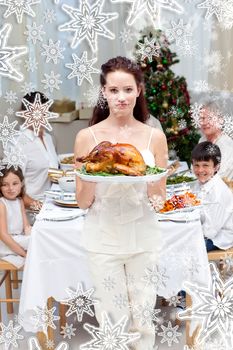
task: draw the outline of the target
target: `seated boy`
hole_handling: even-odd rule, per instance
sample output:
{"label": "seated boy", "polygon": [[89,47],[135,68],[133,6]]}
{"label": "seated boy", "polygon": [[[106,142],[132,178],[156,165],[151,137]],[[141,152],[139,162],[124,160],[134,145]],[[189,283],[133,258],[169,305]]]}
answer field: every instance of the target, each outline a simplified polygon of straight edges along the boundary
{"label": "seated boy", "polygon": [[205,141],[196,145],[191,154],[191,158],[193,171],[198,180],[195,190],[199,192],[199,197],[201,197],[204,203],[201,215],[202,226],[207,250],[208,251],[219,249],[227,249],[233,246],[233,194],[228,187],[217,173],[221,162],[221,153],[219,147],[215,144],[210,143],[212,142]]}

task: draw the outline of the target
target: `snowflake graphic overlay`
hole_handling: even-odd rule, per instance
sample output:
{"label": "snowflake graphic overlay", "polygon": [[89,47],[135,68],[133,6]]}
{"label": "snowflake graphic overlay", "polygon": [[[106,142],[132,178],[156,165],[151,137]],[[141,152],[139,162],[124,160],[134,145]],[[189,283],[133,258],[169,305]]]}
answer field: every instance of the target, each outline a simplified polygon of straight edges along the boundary
{"label": "snowflake graphic overlay", "polygon": [[145,271],[146,274],[145,275],[142,279],[147,285],[148,286],[152,287],[155,291],[162,286],[165,287],[166,285],[166,281],[168,278],[168,277],[165,273],[165,269],[162,270],[158,268],[158,265],[155,265],[151,268],[146,268]]}
{"label": "snowflake graphic overlay", "polygon": [[163,208],[165,201],[161,196],[157,195],[153,194],[155,195],[152,195],[149,199],[149,204],[151,207],[151,209],[156,211],[157,212],[158,212]]}
{"label": "snowflake graphic overlay", "polygon": [[68,80],[72,78],[77,77],[77,84],[80,86],[82,84],[84,77],[89,83],[93,84],[93,79],[92,81],[91,73],[99,73],[99,70],[95,68],[92,65],[97,61],[97,57],[91,60],[87,60],[87,51],[84,51],[81,58],[79,58],[76,54],[72,54],[72,56],[74,63],[70,63],[65,65],[67,67],[73,70],[72,71],[68,76]]}
{"label": "snowflake graphic overlay", "polygon": [[102,92],[102,88],[99,86],[93,85],[88,89],[86,93],[84,93],[84,96],[86,96],[88,101],[88,105],[89,107],[93,107],[97,105],[101,108],[103,109],[106,108],[107,102],[107,101],[104,97],[103,93]]}
{"label": "snowflake graphic overlay", "polygon": [[218,330],[223,337],[227,334],[232,334],[233,330],[233,278],[231,278],[227,281],[223,282],[216,267],[213,263],[210,263],[212,278],[208,287],[197,286],[190,283],[189,282],[185,283],[187,291],[191,296],[194,296],[197,302],[194,302],[192,307],[178,314],[179,318],[184,319],[188,319],[192,318],[201,319],[201,327],[196,340],[201,343],[213,333]]}
{"label": "snowflake graphic overlay", "polygon": [[37,40],[39,41],[43,41],[42,35],[43,35],[46,33],[42,30],[43,26],[44,25],[37,26],[35,21],[34,23],[33,21],[32,25],[26,25],[27,31],[24,32],[24,33],[27,37],[27,41],[32,41],[35,46]]}
{"label": "snowflake graphic overlay", "polygon": [[20,340],[24,338],[22,335],[18,334],[22,327],[18,325],[14,327],[13,321],[11,319],[6,327],[1,321],[0,325],[1,329],[0,334],[0,344],[3,343],[4,345],[5,350],[8,350],[11,346],[18,347],[18,340]]}
{"label": "snowflake graphic overlay", "polygon": [[199,104],[195,102],[190,108],[190,112],[192,120],[193,125],[197,128],[201,127],[200,126],[201,112],[203,108],[203,105],[201,104]]}
{"label": "snowflake graphic overlay", "polygon": [[41,2],[41,0],[29,0],[25,1],[13,0],[0,0],[0,4],[5,5],[3,6],[8,6],[8,8],[4,14],[4,18],[6,18],[11,15],[15,13],[17,20],[18,23],[22,23],[23,14],[25,13],[32,17],[35,17],[35,13],[34,12],[31,8],[30,6]]}
{"label": "snowflake graphic overlay", "polygon": [[127,23],[129,26],[133,25],[133,24],[140,15],[146,11],[149,16],[151,19],[156,29],[156,21],[160,16],[160,9],[162,8],[173,11],[179,13],[183,13],[183,8],[177,1],[173,0],[119,0],[111,0],[112,3],[121,2],[128,2],[132,3],[132,7],[130,11],[127,19]]}
{"label": "snowflake graphic overlay", "polygon": [[161,312],[161,309],[154,309],[154,306],[147,302],[146,303],[145,301],[143,305],[136,305],[133,307],[134,311],[134,317],[139,319],[140,323],[142,326],[146,324],[150,327],[153,328],[153,322],[159,322],[159,320],[157,316],[155,316]]}
{"label": "snowflake graphic overlay", "polygon": [[51,74],[48,74],[44,73],[45,79],[41,80],[42,83],[44,83],[44,89],[49,89],[50,93],[52,93],[54,89],[58,90],[60,89],[59,85],[63,82],[60,80],[59,81],[60,74],[57,74],[55,75],[54,71],[51,71]]}
{"label": "snowflake graphic overlay", "polygon": [[141,48],[139,49],[138,49],[136,53],[138,56],[141,55],[140,60],[142,61],[146,58],[150,61],[148,62],[152,62],[153,58],[153,56],[159,57],[160,53],[160,47],[159,45],[155,45],[156,38],[152,38],[149,42],[147,37],[145,39],[144,43],[142,43],[138,42],[137,45]]}
{"label": "snowflake graphic overlay", "polygon": [[37,307],[33,310],[35,310],[35,315],[32,316],[33,321],[35,321],[35,329],[42,329],[44,333],[48,334],[47,333],[48,326],[49,327],[53,328],[51,329],[56,329],[56,327],[54,323],[54,321],[58,320],[61,318],[59,316],[55,316],[54,313],[56,309],[56,307],[54,307],[50,309],[49,310],[47,306],[41,308]]}
{"label": "snowflake graphic overlay", "polygon": [[9,105],[16,103],[18,99],[16,92],[13,92],[11,89],[10,91],[6,91],[6,95],[4,97],[7,103],[11,104]]}
{"label": "snowflake graphic overlay", "polygon": [[21,46],[19,47],[15,46],[9,47],[8,48],[7,43],[12,27],[9,23],[5,23],[0,31],[0,76],[5,76],[11,79],[18,81],[18,82],[23,80],[23,75],[14,68],[11,61],[15,59],[17,57],[23,55],[27,53],[27,47]]}
{"label": "snowflake graphic overlay", "polygon": [[46,50],[42,52],[43,57],[44,56],[46,56],[46,63],[49,63],[51,59],[55,65],[56,64],[59,62],[59,59],[64,59],[64,57],[62,54],[62,53],[65,49],[64,47],[60,47],[60,41],[55,42],[54,43],[52,39],[49,39],[49,41],[48,45],[44,44],[41,46]]}
{"label": "snowflake graphic overlay", "polygon": [[174,327],[172,327],[172,325],[170,321],[169,320],[167,327],[163,325],[161,325],[161,327],[163,331],[159,333],[158,332],[158,336],[162,336],[163,337],[161,341],[160,342],[162,343],[167,342],[169,347],[172,346],[172,343],[179,343],[178,337],[182,336],[182,333],[176,331],[180,327],[177,325]]}
{"label": "snowflake graphic overlay", "polygon": [[[34,337],[32,337],[28,339],[29,350],[43,350],[39,344],[38,339]],[[54,349],[54,341],[53,343],[53,349],[55,350],[68,350],[69,348],[69,347],[68,343],[64,342],[59,343],[57,347]]]}
{"label": "snowflake graphic overlay", "polygon": [[75,33],[74,37],[72,41],[71,48],[75,49],[83,39],[87,39],[88,42],[93,52],[97,52],[97,36],[100,35],[112,40],[115,39],[115,36],[104,24],[114,19],[118,18],[118,13],[106,13],[102,12],[102,8],[105,0],[98,0],[92,5],[89,4],[87,0],[80,0],[80,7],[77,9],[67,5],[62,5],[62,9],[72,18],[71,21],[62,25],[57,28],[61,31],[74,31]]}
{"label": "snowflake graphic overlay", "polygon": [[60,327],[62,328],[62,331],[60,333],[61,335],[62,333],[64,340],[67,336],[69,340],[73,337],[71,336],[75,336],[75,332],[76,328],[73,328],[73,324],[70,324],[70,325],[66,323],[65,326]]}
{"label": "snowflake graphic overlay", "polygon": [[206,0],[196,6],[199,8],[207,9],[207,11],[205,17],[207,20],[213,15],[215,15],[220,23],[225,21],[228,22],[230,29],[233,24],[232,4],[232,0]]}
{"label": "snowflake graphic overlay", "polygon": [[76,313],[79,322],[82,322],[84,312],[93,317],[94,313],[90,307],[94,305],[99,302],[97,300],[93,300],[92,301],[91,296],[95,290],[92,288],[84,292],[81,283],[78,283],[77,289],[78,290],[74,291],[69,288],[66,289],[66,292],[69,294],[70,298],[62,301],[62,304],[68,305],[69,307],[68,312],[67,310],[66,315],[67,317],[73,314],[74,313]]}
{"label": "snowflake graphic overlay", "polygon": [[189,25],[184,25],[183,21],[184,20],[180,19],[177,24],[173,21],[171,21],[172,28],[166,30],[167,39],[172,42],[173,41],[177,42],[175,43],[178,44],[179,44],[179,42],[187,37],[188,37],[192,36],[192,32]]}
{"label": "snowflake graphic overlay", "polygon": [[101,326],[98,328],[86,323],[84,326],[85,330],[94,338],[85,344],[81,345],[80,350],[86,350],[90,349],[95,350],[95,349],[104,350],[128,350],[127,344],[135,341],[140,338],[140,333],[127,333],[124,331],[128,320],[127,316],[122,317],[120,321],[114,325],[111,322],[106,312],[102,312],[102,319]]}
{"label": "snowflake graphic overlay", "polygon": [[15,147],[10,147],[9,150],[4,150],[4,154],[5,156],[2,161],[3,163],[7,165],[7,169],[9,169],[12,165],[16,171],[18,168],[19,167],[23,167],[24,165],[25,160],[25,156],[22,154],[20,149]]}
{"label": "snowflake graphic overlay", "polygon": [[15,121],[11,123],[8,122],[8,116],[4,116],[4,118],[3,123],[0,123],[0,141],[2,141],[3,147],[4,148],[6,148],[8,144],[8,142],[10,142],[14,144],[16,144],[16,140],[14,137],[20,134],[20,132],[16,130],[15,131],[15,127],[18,123],[19,122]]}
{"label": "snowflake graphic overlay", "polygon": [[40,127],[43,127],[50,131],[52,130],[52,126],[48,123],[48,119],[55,118],[59,116],[57,113],[49,112],[49,109],[53,102],[53,100],[50,100],[44,103],[41,103],[41,98],[39,93],[37,93],[35,97],[34,103],[29,102],[29,101],[23,97],[22,102],[26,108],[26,110],[24,111],[16,112],[16,116],[22,117],[26,119],[26,120],[22,126],[22,130],[30,127],[31,126],[33,127],[35,135],[38,136],[40,129]]}

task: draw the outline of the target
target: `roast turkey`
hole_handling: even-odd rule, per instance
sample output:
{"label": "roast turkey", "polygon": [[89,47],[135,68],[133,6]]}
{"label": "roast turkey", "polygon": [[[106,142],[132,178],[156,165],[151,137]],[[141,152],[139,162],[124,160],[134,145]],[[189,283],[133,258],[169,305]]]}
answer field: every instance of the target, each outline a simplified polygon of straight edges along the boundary
{"label": "roast turkey", "polygon": [[78,157],[77,160],[78,162],[85,163],[86,171],[91,173],[96,172],[105,172],[113,174],[121,173],[126,175],[139,176],[144,175],[146,170],[146,165],[143,158],[141,154],[133,145],[121,143],[112,144],[112,142],[104,141],[99,144],[90,152],[88,156],[82,157]]}

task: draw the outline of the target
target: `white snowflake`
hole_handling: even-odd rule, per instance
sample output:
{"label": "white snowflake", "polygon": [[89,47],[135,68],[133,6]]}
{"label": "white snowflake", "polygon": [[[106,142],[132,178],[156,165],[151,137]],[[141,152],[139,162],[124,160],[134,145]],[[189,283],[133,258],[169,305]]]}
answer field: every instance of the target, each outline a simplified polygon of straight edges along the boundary
{"label": "white snowflake", "polygon": [[80,0],[80,8],[74,8],[65,4],[62,5],[62,9],[71,17],[71,21],[62,25],[60,25],[58,29],[61,31],[74,31],[75,33],[74,37],[72,41],[71,48],[75,49],[83,39],[87,39],[92,51],[95,52],[97,51],[97,36],[100,35],[112,40],[115,39],[115,35],[105,26],[106,23],[114,19],[118,18],[118,13],[106,13],[102,12],[102,8],[105,0],[98,0],[91,5],[89,4],[87,0]]}
{"label": "white snowflake", "polygon": [[27,71],[29,71],[33,72],[38,69],[38,61],[37,63],[36,58],[30,56],[28,60],[25,60],[25,62],[24,67],[25,67]]}
{"label": "white snowflake", "polygon": [[119,295],[115,295],[113,298],[113,303],[115,306],[116,307],[120,309],[127,307],[128,303],[128,299],[127,295],[124,295],[120,293]]}
{"label": "white snowflake", "polygon": [[126,277],[127,285],[133,287],[131,286],[135,287],[136,278],[135,277],[132,273],[126,273]]}
{"label": "white snowflake", "polygon": [[139,305],[135,307],[134,316],[135,318],[139,319],[141,327],[142,326],[146,325],[145,324],[150,327],[153,328],[153,322],[158,322],[159,320],[157,316],[155,316],[161,312],[161,310],[159,309],[154,309],[154,304],[152,305],[147,302],[144,302],[143,305]]}
{"label": "white snowflake", "polygon": [[96,327],[89,324],[84,324],[84,329],[91,335],[93,339],[86,343],[81,345],[80,350],[86,350],[90,349],[95,350],[128,350],[127,344],[135,341],[140,338],[140,333],[128,333],[124,332],[128,319],[126,316],[122,317],[120,321],[114,325],[111,322],[107,314],[104,311],[102,314],[102,321],[100,327]]}
{"label": "white snowflake", "polygon": [[167,327],[163,325],[161,325],[161,327],[163,331],[159,333],[158,332],[158,337],[159,336],[163,337],[161,341],[159,342],[163,343],[167,342],[169,347],[171,347],[173,343],[179,343],[178,337],[182,336],[182,333],[176,331],[180,327],[177,325],[173,327],[172,326],[171,322],[169,321]]}
{"label": "white snowflake", "polygon": [[215,15],[217,18],[219,22],[223,22],[225,20],[229,19],[233,20],[232,13],[231,15],[232,5],[232,1],[230,0],[206,0],[196,6],[199,8],[203,8],[208,10],[207,11],[205,17],[207,19],[208,19],[213,15]]}
{"label": "white snowflake", "polygon": [[219,275],[219,273],[214,264],[210,263],[212,278],[208,287],[197,286],[188,282],[185,283],[185,287],[187,291],[194,301],[192,307],[179,313],[179,318],[184,319],[190,318],[201,319],[200,322],[201,323],[200,330],[197,336],[197,341],[201,342],[217,331],[224,337],[228,334],[232,334],[233,330],[233,315],[232,311],[233,307],[233,300],[232,296],[233,286],[233,278],[231,278],[227,281],[223,282]]}
{"label": "white snowflake", "polygon": [[11,116],[14,114],[14,109],[11,107],[9,107],[6,112],[7,112],[8,115]]}
{"label": "white snowflake", "polygon": [[56,21],[56,14],[54,10],[52,9],[46,9],[44,12],[44,22],[47,23],[51,23],[55,21]]}
{"label": "white snowflake", "polygon": [[191,38],[184,38],[184,40],[181,40],[177,42],[177,48],[180,56],[186,56],[190,57],[195,56],[198,52],[198,47],[196,41],[195,41]]}
{"label": "white snowflake", "polygon": [[[37,338],[33,337],[32,337],[28,339],[29,350],[44,350],[44,348],[42,349],[39,343]],[[60,342],[62,343],[59,343],[57,347],[53,350],[68,350],[69,348],[69,347],[68,343],[64,342]]]}
{"label": "white snowflake", "polygon": [[116,284],[116,281],[110,276],[109,275],[106,279],[105,277],[102,283],[104,285],[104,289],[108,291],[109,291],[115,288]]}
{"label": "white snowflake", "polygon": [[4,324],[5,323],[0,322],[0,329],[1,327],[0,336],[0,344],[3,343],[4,345],[5,350],[8,350],[11,346],[16,347],[18,347],[18,340],[20,340],[24,338],[22,335],[18,334],[22,327],[20,326],[19,325],[14,327],[13,321],[11,319],[6,327]]}
{"label": "white snowflake", "polygon": [[107,106],[106,105],[107,102],[103,95],[101,87],[96,85],[93,85],[88,89],[86,93],[84,93],[84,96],[86,96],[88,101],[88,106],[91,107],[98,106],[103,109]]}
{"label": "white snowflake", "polygon": [[8,8],[5,12],[3,16],[5,18],[15,13],[17,20],[18,23],[22,23],[23,14],[25,13],[30,16],[35,18],[35,14],[31,7],[29,6],[40,3],[41,0],[20,0],[22,1],[16,0],[0,0],[0,4],[5,5],[3,6],[8,6]]}
{"label": "white snowflake", "polygon": [[208,70],[209,74],[213,73],[215,75],[222,71],[223,66],[222,62],[224,58],[219,50],[213,50],[209,53],[205,50],[202,63]]}
{"label": "white snowflake", "polygon": [[169,306],[173,306],[175,307],[180,304],[181,300],[181,296],[175,295],[165,300],[169,303]]}
{"label": "white snowflake", "polygon": [[145,10],[151,19],[156,29],[156,22],[157,18],[160,18],[160,12],[161,8],[162,8],[173,11],[179,13],[183,13],[183,7],[177,2],[179,1],[171,0],[153,0],[155,1],[147,0],[111,0],[112,3],[123,2],[128,2],[133,3],[131,8],[127,19],[127,23],[128,25],[132,25],[137,19],[140,15],[144,14]]}
{"label": "white snowflake", "polygon": [[168,277],[165,273],[165,269],[161,270],[157,265],[155,265],[151,268],[146,268],[145,271],[146,275],[141,279],[146,282],[146,286],[148,286],[152,288],[156,291],[159,288],[163,286],[164,288],[166,285],[166,281],[168,278]]}
{"label": "white snowflake", "polygon": [[16,121],[9,123],[8,118],[8,116],[4,116],[4,118],[3,123],[0,123],[0,141],[2,141],[3,147],[4,148],[6,148],[8,144],[8,142],[15,144],[16,142],[15,136],[19,135],[20,133],[19,131],[15,130],[15,126],[19,123]]}
{"label": "white snowflake", "polygon": [[155,194],[150,197],[149,198],[149,204],[153,210],[156,210],[154,211],[158,212],[163,208],[165,200],[160,196]]}
{"label": "white snowflake", "polygon": [[54,349],[55,343],[54,344],[54,340],[51,339],[47,339],[46,342],[46,348],[49,349]]}
{"label": "white snowflake", "polygon": [[43,25],[41,25],[37,26],[35,21],[34,23],[33,21],[32,25],[26,25],[27,31],[24,32],[24,33],[27,37],[27,41],[32,41],[34,45],[36,44],[37,40],[39,41],[43,41],[42,35],[46,34],[45,33],[42,29],[43,29]]}
{"label": "white snowflake", "polygon": [[7,103],[11,104],[10,105],[17,102],[18,99],[17,94],[18,93],[11,91],[13,90],[8,91],[10,92],[6,91],[6,95],[4,97]]}
{"label": "white snowflake", "polygon": [[134,34],[135,33],[131,32],[131,30],[127,28],[124,28],[121,32],[120,30],[119,38],[122,43],[126,43],[127,44],[131,41],[132,41]]}
{"label": "white snowflake", "polygon": [[194,89],[193,90],[198,93],[207,92],[209,91],[209,86],[207,81],[203,80],[197,80],[193,82],[194,86]]}
{"label": "white snowflake", "polygon": [[56,307],[53,307],[50,309],[49,310],[47,306],[41,308],[37,307],[33,310],[35,310],[35,315],[32,316],[32,319],[35,323],[35,329],[42,329],[44,333],[48,334],[47,333],[48,326],[49,327],[53,328],[51,329],[56,329],[54,322],[55,321],[59,320],[60,318],[59,316],[55,316],[54,313],[56,309]]}
{"label": "white snowflake", "polygon": [[182,119],[178,121],[178,126],[179,130],[182,130],[186,128],[187,127],[187,123],[185,119]]}
{"label": "white snowflake", "polygon": [[73,314],[74,313],[76,313],[79,322],[82,322],[84,312],[91,316],[94,317],[94,313],[90,307],[94,305],[99,302],[97,300],[93,300],[92,301],[91,296],[95,290],[92,288],[84,292],[81,283],[78,283],[77,290],[75,291],[69,288],[66,289],[66,292],[69,294],[70,298],[62,301],[62,304],[68,305],[69,307],[68,312],[67,310],[66,315],[67,317]]}
{"label": "white snowflake", "polygon": [[49,63],[51,59],[55,65],[56,64],[59,62],[59,59],[63,59],[64,57],[62,54],[62,53],[65,49],[64,47],[60,47],[60,40],[56,41],[58,42],[53,42],[52,38],[51,40],[50,38],[49,41],[48,45],[44,44],[41,46],[46,50],[42,52],[42,55],[46,56],[46,63]]}
{"label": "white snowflake", "polygon": [[61,75],[59,74],[55,75],[54,71],[51,71],[51,74],[48,74],[44,73],[45,79],[40,81],[43,83],[44,83],[44,90],[49,89],[50,93],[52,93],[54,89],[60,90],[59,84],[63,83],[62,82],[59,78]]}
{"label": "white snowflake", "polygon": [[18,167],[23,167],[25,162],[25,156],[22,154],[20,149],[15,147],[9,147],[9,149],[4,151],[4,154],[3,163],[7,164],[7,168],[9,169],[12,165],[17,171]]}
{"label": "white snowflake", "polygon": [[156,40],[156,38],[153,38],[149,41],[147,37],[145,37],[144,43],[142,43],[138,42],[137,45],[141,48],[137,50],[136,53],[139,56],[141,56],[140,59],[142,61],[146,58],[150,61],[148,62],[152,62],[153,58],[153,56],[159,57],[160,55],[160,46],[155,44]]}
{"label": "white snowflake", "polygon": [[200,126],[201,113],[203,108],[203,106],[202,104],[198,104],[196,101],[194,104],[190,106],[190,112],[192,120],[192,124],[197,128],[201,127]]}
{"label": "white snowflake", "polygon": [[41,102],[41,98],[39,93],[37,93],[35,97],[34,103],[29,102],[29,101],[23,97],[22,102],[27,110],[16,112],[16,116],[23,117],[21,118],[27,119],[26,120],[22,126],[22,129],[25,129],[31,126],[33,127],[34,133],[38,136],[39,131],[42,126],[51,132],[52,128],[47,119],[56,118],[59,116],[57,113],[49,112],[49,109],[53,102],[53,100],[48,100],[47,102],[43,103]]}
{"label": "white snowflake", "polygon": [[91,75],[93,73],[99,73],[99,70],[95,68],[92,66],[97,60],[97,58],[91,59],[92,60],[87,60],[87,51],[84,51],[81,58],[79,58],[76,54],[72,54],[72,56],[74,63],[71,63],[64,65],[68,68],[72,69],[72,72],[68,75],[68,79],[72,78],[77,77],[77,84],[80,86],[82,83],[84,78],[85,79],[89,81],[89,83],[93,84],[93,81]]}
{"label": "white snowflake", "polygon": [[35,86],[32,82],[23,82],[25,83],[21,85],[21,91],[22,91],[24,95],[29,94],[32,92],[34,92],[36,87]]}
{"label": "white snowflake", "polygon": [[73,337],[71,336],[75,336],[75,332],[76,328],[73,328],[73,324],[68,325],[66,322],[65,326],[60,327],[62,328],[62,331],[60,332],[63,336],[64,340],[67,336],[69,340]]}
{"label": "white snowflake", "polygon": [[183,21],[181,18],[177,23],[173,21],[171,21],[172,28],[166,30],[166,34],[169,41],[174,41],[177,43],[179,43],[181,39],[182,40],[187,37],[192,36],[192,32],[190,28],[190,25],[184,25]]}
{"label": "white snowflake", "polygon": [[132,136],[133,131],[132,127],[129,127],[126,123],[125,125],[119,128],[119,136],[124,138],[128,138],[131,134]]}
{"label": "white snowflake", "polygon": [[27,47],[21,46],[7,46],[7,43],[12,27],[13,26],[8,23],[5,23],[0,31],[0,55],[1,59],[0,70],[0,75],[4,76],[17,81],[22,81],[24,77],[23,76],[13,65],[13,63],[16,57],[23,55],[27,53]]}

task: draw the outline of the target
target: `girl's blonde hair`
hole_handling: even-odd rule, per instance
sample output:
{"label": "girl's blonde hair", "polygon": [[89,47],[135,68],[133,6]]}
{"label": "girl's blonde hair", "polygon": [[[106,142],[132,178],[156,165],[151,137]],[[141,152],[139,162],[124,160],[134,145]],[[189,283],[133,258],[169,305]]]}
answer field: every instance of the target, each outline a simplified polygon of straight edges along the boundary
{"label": "girl's blonde hair", "polygon": [[2,170],[1,171],[3,175],[4,176],[0,176],[0,197],[4,197],[3,196],[1,189],[3,184],[3,180],[8,174],[12,173],[17,176],[20,180],[22,184],[22,187],[20,192],[18,196],[16,196],[22,198],[24,196],[25,192],[24,176],[22,171],[20,167],[17,168],[17,170],[12,166],[8,168],[5,166],[6,167]]}

